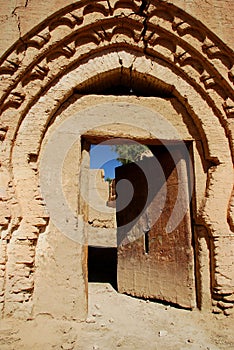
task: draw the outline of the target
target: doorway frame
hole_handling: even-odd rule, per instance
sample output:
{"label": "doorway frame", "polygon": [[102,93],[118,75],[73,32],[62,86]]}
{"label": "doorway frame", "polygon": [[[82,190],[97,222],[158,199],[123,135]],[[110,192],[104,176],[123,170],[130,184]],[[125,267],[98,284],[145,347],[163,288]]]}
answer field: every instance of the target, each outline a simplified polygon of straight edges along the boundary
{"label": "doorway frame", "polygon": [[[178,141],[174,140],[166,140],[165,143],[166,147],[168,146],[177,145],[182,141],[186,146],[190,159],[189,164],[186,160],[187,173],[188,177],[188,190],[191,195],[189,206],[191,229],[191,233],[192,237],[191,246],[193,253],[193,267],[195,303],[196,304],[194,308],[198,308],[201,309],[201,302],[202,296],[200,295],[200,291],[198,287],[201,283],[200,278],[199,271],[197,271],[197,267],[199,263],[197,256],[198,243],[196,245],[196,235],[194,227],[194,218],[196,214],[195,210],[196,206],[195,176],[194,156],[193,151],[193,140],[182,140]],[[124,137],[120,134],[118,130],[110,134],[105,134],[101,131],[98,132],[90,130],[86,133],[81,135],[81,158],[82,160],[83,150],[86,154],[86,167],[89,161],[90,166],[90,148],[91,144],[98,144],[104,141],[108,141],[113,144],[115,144],[115,139],[124,139]],[[128,139],[138,142],[147,146],[159,146],[162,144],[160,140],[156,139],[152,139],[135,137],[135,138]],[[87,252],[86,259],[86,284],[88,287],[88,245],[86,248]],[[118,288],[118,281],[117,283],[117,290]],[[88,292],[87,294],[87,301],[88,299]],[[172,306],[174,304],[169,302]],[[117,265],[118,263],[118,257],[117,259]],[[117,277],[118,280],[118,274]]]}

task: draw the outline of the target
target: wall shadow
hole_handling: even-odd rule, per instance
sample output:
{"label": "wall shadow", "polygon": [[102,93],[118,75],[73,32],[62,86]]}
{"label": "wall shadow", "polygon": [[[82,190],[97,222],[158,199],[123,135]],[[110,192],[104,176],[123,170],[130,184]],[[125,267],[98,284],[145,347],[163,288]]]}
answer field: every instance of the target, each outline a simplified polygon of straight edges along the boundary
{"label": "wall shadow", "polygon": [[117,248],[100,247],[96,247],[88,246],[88,282],[93,282],[110,283],[116,291],[117,289]]}

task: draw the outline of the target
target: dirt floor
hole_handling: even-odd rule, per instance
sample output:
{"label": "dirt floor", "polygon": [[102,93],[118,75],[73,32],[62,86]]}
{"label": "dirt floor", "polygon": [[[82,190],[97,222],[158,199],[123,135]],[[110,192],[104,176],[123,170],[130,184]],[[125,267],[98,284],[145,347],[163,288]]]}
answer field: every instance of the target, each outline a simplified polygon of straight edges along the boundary
{"label": "dirt floor", "polygon": [[234,349],[234,320],[233,316],[226,317],[219,315],[201,313],[200,311],[190,311],[164,305],[119,294],[109,283],[89,283],[89,314],[86,322],[80,323],[57,320],[53,319],[47,315],[40,315],[34,320],[25,322],[5,321],[0,324],[0,350],[48,350],[52,349],[77,350],[106,350],[119,349],[123,350],[144,349],[150,350],[165,349],[182,350],[189,349],[193,350],[202,349],[208,350],[227,349]]}

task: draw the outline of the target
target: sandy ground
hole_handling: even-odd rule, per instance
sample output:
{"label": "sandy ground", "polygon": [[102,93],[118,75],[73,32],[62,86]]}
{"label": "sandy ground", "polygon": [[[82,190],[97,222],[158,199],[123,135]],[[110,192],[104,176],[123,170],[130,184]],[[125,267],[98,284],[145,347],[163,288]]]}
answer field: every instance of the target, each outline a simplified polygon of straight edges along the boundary
{"label": "sandy ground", "polygon": [[224,317],[219,315],[205,314],[198,311],[189,311],[135,298],[117,293],[109,283],[89,283],[89,314],[86,322],[80,323],[56,320],[46,315],[40,315],[34,320],[25,322],[5,321],[0,324],[0,350],[48,350],[52,349],[77,350],[110,350],[114,349],[127,350],[135,349],[140,350],[150,350],[165,349],[182,350],[189,349],[193,350],[202,349],[208,350],[227,349],[234,349],[234,316]]}

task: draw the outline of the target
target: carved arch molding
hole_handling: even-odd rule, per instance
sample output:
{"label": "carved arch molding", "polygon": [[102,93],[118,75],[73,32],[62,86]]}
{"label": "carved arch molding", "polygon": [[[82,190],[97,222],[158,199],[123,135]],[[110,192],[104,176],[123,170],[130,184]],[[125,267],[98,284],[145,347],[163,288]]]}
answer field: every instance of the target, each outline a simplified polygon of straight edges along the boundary
{"label": "carved arch molding", "polygon": [[[4,241],[2,253],[6,260],[8,245],[16,244],[19,239],[28,245],[29,262],[21,262],[31,269],[31,277],[30,286],[22,284],[22,293],[28,290],[28,294],[33,293],[33,257],[37,238],[41,231],[45,229],[49,219],[45,211],[43,202],[38,191],[38,175],[37,162],[42,142],[50,121],[62,104],[70,98],[76,91],[87,92],[91,86],[97,87],[101,76],[105,82],[105,77],[114,72],[121,73],[126,72],[131,79],[143,79],[149,87],[154,84],[175,96],[186,108],[200,135],[204,149],[204,157],[210,164],[207,174],[207,192],[204,198],[204,205],[200,221],[208,230],[213,239],[213,253],[216,260],[213,272],[213,295],[220,297],[232,294],[233,290],[229,277],[224,281],[219,280],[220,264],[216,253],[227,239],[233,239],[232,200],[232,160],[234,155],[233,148],[232,119],[234,115],[234,103],[233,84],[234,80],[233,53],[218,37],[197,20],[174,5],[155,0],[149,3],[142,1],[95,1],[80,1],[60,10],[15,43],[0,59],[1,94],[0,101],[1,124],[0,129],[0,140],[2,144],[1,158],[1,169],[6,186],[2,189],[1,212],[1,223]],[[25,180],[30,188],[24,201],[29,206],[20,207],[20,197],[24,195]],[[216,222],[217,214],[220,210],[220,200],[224,207],[222,221]],[[10,282],[8,300],[10,300],[10,289],[15,289],[5,270],[4,278]],[[222,188],[225,177],[226,187]],[[17,262],[12,259],[12,266]]]}

